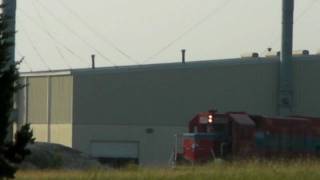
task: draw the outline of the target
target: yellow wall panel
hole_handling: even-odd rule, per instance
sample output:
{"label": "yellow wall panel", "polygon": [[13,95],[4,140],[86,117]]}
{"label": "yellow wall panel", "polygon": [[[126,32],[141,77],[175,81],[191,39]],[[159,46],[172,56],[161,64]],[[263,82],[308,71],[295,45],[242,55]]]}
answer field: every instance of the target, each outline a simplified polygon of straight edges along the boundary
{"label": "yellow wall panel", "polygon": [[47,123],[48,121],[48,77],[32,77],[28,78],[27,91],[28,95],[27,100],[27,122],[32,123]]}
{"label": "yellow wall panel", "polygon": [[51,117],[51,122],[55,124],[64,123],[68,123],[72,122],[72,103],[73,85],[72,76],[58,76],[56,77],[51,77],[51,113],[50,111]]}

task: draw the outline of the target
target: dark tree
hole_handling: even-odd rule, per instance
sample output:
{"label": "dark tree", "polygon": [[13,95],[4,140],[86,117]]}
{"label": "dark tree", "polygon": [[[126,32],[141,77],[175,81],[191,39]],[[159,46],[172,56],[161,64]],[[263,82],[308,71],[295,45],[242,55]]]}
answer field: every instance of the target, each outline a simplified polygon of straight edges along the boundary
{"label": "dark tree", "polygon": [[[30,143],[34,142],[32,130],[30,130],[30,126],[28,124],[24,126],[16,132],[14,141],[8,137],[9,129],[12,123],[11,116],[13,109],[14,99],[13,97],[15,92],[24,86],[24,85],[18,83],[19,73],[18,74],[17,64],[12,59],[12,55],[10,49],[14,46],[13,37],[15,33],[9,30],[9,21],[10,17],[0,14],[0,178],[14,178],[15,173],[18,168],[18,166],[30,152],[26,147]],[[1,6],[2,10],[4,6]]]}

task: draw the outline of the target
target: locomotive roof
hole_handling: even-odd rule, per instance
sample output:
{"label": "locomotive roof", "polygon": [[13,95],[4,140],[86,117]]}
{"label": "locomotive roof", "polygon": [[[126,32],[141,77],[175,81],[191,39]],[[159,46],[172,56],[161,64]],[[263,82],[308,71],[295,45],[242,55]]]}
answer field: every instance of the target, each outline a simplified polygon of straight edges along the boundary
{"label": "locomotive roof", "polygon": [[251,118],[250,118],[248,114],[230,114],[230,117],[236,122],[241,125],[254,126],[255,126],[255,124]]}
{"label": "locomotive roof", "polygon": [[303,117],[284,117],[278,116],[274,117],[268,116],[263,116],[264,118],[269,119],[284,120],[292,120],[305,121],[309,121],[310,119]]}

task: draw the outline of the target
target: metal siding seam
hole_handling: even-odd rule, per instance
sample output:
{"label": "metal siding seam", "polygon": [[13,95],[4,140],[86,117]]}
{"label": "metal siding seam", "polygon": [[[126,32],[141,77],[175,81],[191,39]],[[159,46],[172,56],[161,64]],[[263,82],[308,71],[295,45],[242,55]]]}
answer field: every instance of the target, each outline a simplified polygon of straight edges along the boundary
{"label": "metal siding seam", "polygon": [[18,116],[17,127],[20,129],[21,126],[26,123],[27,119],[27,85],[26,87],[27,82],[27,78],[25,77],[19,79],[19,83],[20,83],[25,86],[18,91],[17,94],[17,98],[16,100],[18,112]]}
{"label": "metal siding seam", "polygon": [[71,113],[70,111],[70,119],[71,117],[70,122],[71,128],[70,128],[71,130],[70,135],[71,133],[71,137],[70,141],[71,139],[70,145],[73,149],[74,145],[74,118],[73,120],[74,114],[73,116],[74,112],[74,93],[75,95],[74,90],[74,83],[75,79],[73,74],[70,75],[71,79],[71,85],[70,94],[71,92],[70,97],[71,95],[70,99],[71,103],[70,101],[70,107],[71,105],[70,109]]}
{"label": "metal siding seam", "polygon": [[70,110],[69,114],[69,118],[70,118],[69,122],[72,126],[73,122],[73,98],[74,100],[73,95],[74,94],[73,91],[74,87],[73,82],[73,77],[71,74],[69,82],[70,83],[69,96],[70,96],[69,101],[70,101],[69,104],[70,102],[69,112]]}
{"label": "metal siding seam", "polygon": [[29,77],[26,77],[26,85],[25,83],[26,87],[25,86],[26,90],[26,107],[25,112],[26,110],[26,116],[25,123],[28,124],[29,122]]}
{"label": "metal siding seam", "polygon": [[52,96],[51,92],[52,94],[51,89],[51,76],[48,77],[47,88],[47,103],[48,113],[47,117],[48,123],[48,128],[47,133],[48,131],[47,139],[48,143],[51,143],[51,94]]}

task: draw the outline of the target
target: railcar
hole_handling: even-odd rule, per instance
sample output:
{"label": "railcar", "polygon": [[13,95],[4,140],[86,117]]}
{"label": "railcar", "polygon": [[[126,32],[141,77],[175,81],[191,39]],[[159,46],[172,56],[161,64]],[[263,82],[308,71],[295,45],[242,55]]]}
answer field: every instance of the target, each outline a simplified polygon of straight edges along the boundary
{"label": "railcar", "polygon": [[245,112],[235,112],[221,113],[211,110],[212,111],[198,113],[189,123],[189,132],[182,135],[183,152],[179,154],[186,160],[194,162],[204,162],[215,158],[238,157],[242,158],[255,156],[258,157],[290,157],[313,156],[320,155],[320,118],[299,116],[281,117],[271,117],[259,115],[251,115]]}

